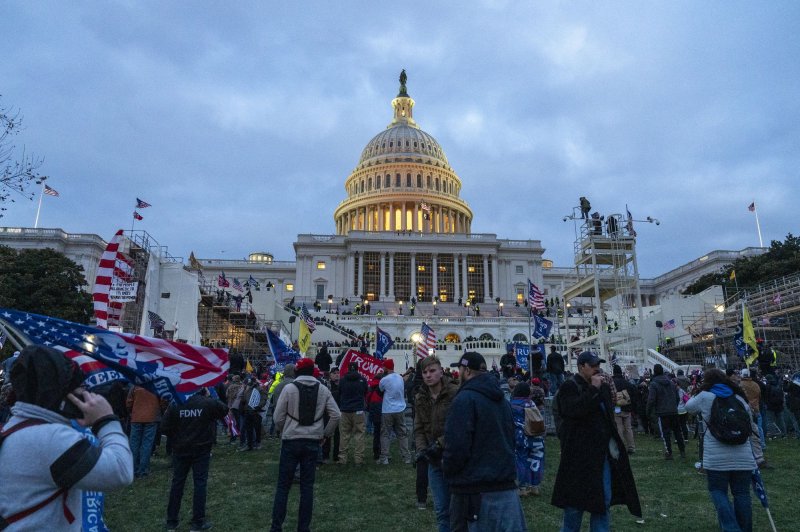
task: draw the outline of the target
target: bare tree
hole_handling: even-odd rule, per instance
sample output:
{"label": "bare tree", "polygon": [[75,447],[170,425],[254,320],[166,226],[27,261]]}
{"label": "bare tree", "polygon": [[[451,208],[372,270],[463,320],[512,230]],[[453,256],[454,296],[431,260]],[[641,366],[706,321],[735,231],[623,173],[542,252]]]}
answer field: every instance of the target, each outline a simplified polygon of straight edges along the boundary
{"label": "bare tree", "polygon": [[43,163],[43,159],[27,154],[23,146],[20,156],[16,158],[17,147],[13,142],[13,137],[21,132],[22,122],[22,117],[18,111],[0,105],[0,219],[7,209],[3,204],[16,201],[13,195],[17,194],[26,199],[32,200],[35,193],[27,191],[32,181],[40,185],[45,178],[37,172]]}

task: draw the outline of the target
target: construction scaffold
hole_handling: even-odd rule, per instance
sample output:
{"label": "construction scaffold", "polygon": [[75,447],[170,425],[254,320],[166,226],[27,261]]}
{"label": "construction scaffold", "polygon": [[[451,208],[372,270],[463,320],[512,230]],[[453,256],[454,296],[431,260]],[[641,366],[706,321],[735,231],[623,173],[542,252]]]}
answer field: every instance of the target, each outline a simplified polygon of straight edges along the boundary
{"label": "construction scaffold", "polygon": [[662,353],[679,363],[723,367],[743,367],[744,361],[735,353],[734,336],[742,318],[742,301],[746,304],[757,337],[762,345],[767,344],[778,353],[778,365],[789,370],[796,370],[800,365],[800,274],[794,274],[737,290],[729,286],[727,296],[712,304],[706,303],[700,312],[680,317],[687,334],[671,338],[661,348]]}

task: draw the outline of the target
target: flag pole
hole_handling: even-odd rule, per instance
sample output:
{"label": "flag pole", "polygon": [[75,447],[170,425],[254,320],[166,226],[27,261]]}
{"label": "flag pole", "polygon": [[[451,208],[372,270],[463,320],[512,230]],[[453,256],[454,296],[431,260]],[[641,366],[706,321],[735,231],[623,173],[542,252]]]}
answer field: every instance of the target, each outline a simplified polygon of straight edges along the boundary
{"label": "flag pole", "polygon": [[528,325],[529,337],[528,363],[529,373],[528,379],[529,383],[533,375],[532,360],[533,343],[532,330],[532,325],[531,325],[534,309],[532,305],[529,305],[529,321]]}
{"label": "flag pole", "polygon": [[760,247],[764,248],[763,243],[762,234],[761,232],[758,214],[757,207],[753,201],[755,217],[756,221],[757,229],[759,240]]}
{"label": "flag pole", "polygon": [[42,204],[42,200],[44,193],[44,182],[42,182],[42,191],[41,189],[37,210],[34,227],[35,229],[38,228],[38,223]]}

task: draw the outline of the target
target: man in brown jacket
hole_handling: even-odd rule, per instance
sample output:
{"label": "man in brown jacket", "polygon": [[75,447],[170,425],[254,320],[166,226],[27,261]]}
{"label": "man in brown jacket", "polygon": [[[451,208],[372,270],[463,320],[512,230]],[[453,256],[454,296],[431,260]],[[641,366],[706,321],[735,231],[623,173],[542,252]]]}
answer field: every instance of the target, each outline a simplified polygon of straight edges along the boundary
{"label": "man in brown jacket", "polygon": [[415,399],[415,412],[414,425],[417,460],[424,459],[428,462],[428,481],[432,492],[439,532],[450,531],[450,494],[441,469],[441,454],[444,447],[444,431],[445,421],[453,399],[458,391],[458,387],[445,378],[440,360],[433,355],[423,359],[420,363],[424,385],[420,387]]}
{"label": "man in brown jacket", "polygon": [[130,445],[133,456],[135,478],[141,478],[149,474],[150,457],[153,451],[156,434],[161,417],[161,403],[158,397],[149,391],[139,386],[134,386],[130,391],[127,398],[127,406],[130,412]]}

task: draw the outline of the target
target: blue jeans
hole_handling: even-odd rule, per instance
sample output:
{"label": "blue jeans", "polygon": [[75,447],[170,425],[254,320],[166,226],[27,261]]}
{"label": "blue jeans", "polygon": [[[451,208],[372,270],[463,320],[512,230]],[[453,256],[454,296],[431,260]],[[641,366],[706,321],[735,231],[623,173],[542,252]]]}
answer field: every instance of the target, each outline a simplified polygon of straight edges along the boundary
{"label": "blue jeans", "polygon": [[130,445],[133,456],[134,470],[134,476],[139,477],[149,474],[149,470],[150,458],[153,451],[154,440],[158,425],[157,423],[131,423],[130,434]]}
{"label": "blue jeans", "polygon": [[565,378],[563,373],[559,374],[547,373],[547,378],[550,384],[550,391],[549,389],[551,395],[555,395],[560,386],[564,383]]}
{"label": "blue jeans", "polygon": [[451,495],[451,529],[455,532],[465,531],[472,532],[526,532],[527,528],[524,514],[519,496],[518,489],[514,488],[510,490],[481,493],[477,520],[463,522],[456,516],[462,516],[468,514],[462,509],[469,496],[458,494]]}
{"label": "blue jeans", "polygon": [[172,528],[177,528],[179,521],[179,516],[186,478],[190,469],[192,470],[194,488],[192,504],[192,518],[191,523],[192,527],[201,527],[205,521],[207,486],[210,458],[210,451],[195,455],[181,455],[173,454],[172,460],[173,468],[173,476],[167,511],[167,527]]}
{"label": "blue jeans", "polygon": [[[720,529],[724,532],[752,532],[752,512],[750,490],[752,472],[748,470],[740,471],[722,471],[706,470],[709,494],[716,510]],[[729,486],[733,497],[733,506],[728,497],[728,490]]]}
{"label": "blue jeans", "polygon": [[756,414],[756,423],[758,427],[759,431],[759,437],[761,444],[762,450],[766,450],[766,441],[764,427],[764,416],[760,412]]}
{"label": "blue jeans", "polygon": [[287,511],[287,505],[289,492],[298,464],[300,469],[300,494],[297,532],[309,532],[313,509],[313,490],[315,478],[316,462],[320,449],[320,440],[308,439],[301,439],[289,440],[283,439],[281,446],[278,480],[274,501],[272,516],[271,532],[281,532]]}
{"label": "blue jeans", "polygon": [[[610,515],[609,510],[611,498],[611,475],[610,464],[606,458],[603,471],[604,503],[605,501],[606,512],[602,514],[590,513],[590,532],[608,532],[611,530],[610,525]],[[563,522],[561,532],[580,532],[582,521],[584,511],[574,507],[564,507]]]}
{"label": "blue jeans", "polygon": [[450,495],[449,486],[444,479],[443,473],[440,467],[432,464],[428,464],[428,482],[431,490],[438,527],[439,532],[450,532]]}

